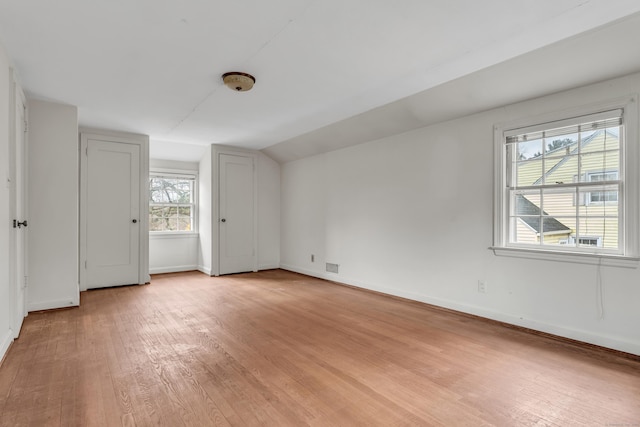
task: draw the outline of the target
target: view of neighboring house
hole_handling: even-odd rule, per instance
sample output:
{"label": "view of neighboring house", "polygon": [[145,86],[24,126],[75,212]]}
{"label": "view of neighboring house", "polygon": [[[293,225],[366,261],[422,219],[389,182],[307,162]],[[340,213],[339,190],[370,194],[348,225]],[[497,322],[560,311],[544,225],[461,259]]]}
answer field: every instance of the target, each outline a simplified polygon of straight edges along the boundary
{"label": "view of neighboring house", "polygon": [[511,179],[516,183],[511,193],[512,221],[516,222],[510,241],[514,243],[581,246],[594,246],[606,249],[618,249],[619,239],[618,235],[620,186],[619,182],[620,156],[619,125],[596,130],[584,131],[547,138],[541,138],[517,142],[508,153],[512,159]]}

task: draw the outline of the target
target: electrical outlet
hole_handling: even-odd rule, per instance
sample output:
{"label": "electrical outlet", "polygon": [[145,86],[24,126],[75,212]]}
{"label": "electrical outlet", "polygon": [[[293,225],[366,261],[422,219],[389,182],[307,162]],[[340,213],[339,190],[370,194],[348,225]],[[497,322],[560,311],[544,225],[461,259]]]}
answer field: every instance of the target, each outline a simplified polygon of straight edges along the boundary
{"label": "electrical outlet", "polygon": [[487,293],[487,286],[485,282],[480,280],[478,280],[478,292],[481,293]]}

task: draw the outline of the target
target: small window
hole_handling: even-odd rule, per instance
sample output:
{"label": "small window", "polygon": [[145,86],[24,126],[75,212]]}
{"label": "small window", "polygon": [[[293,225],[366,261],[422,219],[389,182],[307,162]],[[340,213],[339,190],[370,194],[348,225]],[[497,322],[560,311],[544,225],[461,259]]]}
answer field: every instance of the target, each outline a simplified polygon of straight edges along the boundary
{"label": "small window", "polygon": [[603,240],[599,237],[580,237],[578,243],[579,245],[592,246],[597,247],[601,247],[602,241]]}
{"label": "small window", "polygon": [[[583,246],[589,246],[602,247],[602,238],[597,236],[589,236],[587,237],[580,237],[578,240],[578,245]],[[563,239],[559,244],[565,244],[575,245],[575,236],[569,236],[568,239]]]}
{"label": "small window", "polygon": [[191,232],[196,231],[195,213],[196,209],[196,176],[188,174],[178,174],[163,172],[151,172],[149,184],[150,205],[149,210],[149,223],[151,232]]}
{"label": "small window", "polygon": [[496,158],[499,169],[496,174],[496,211],[494,240],[494,249],[506,248],[609,255],[637,256],[637,185],[635,181],[638,164],[636,142],[626,144],[630,137],[637,138],[635,114],[637,110],[634,99],[608,109],[604,108],[596,112],[567,117],[554,117],[536,124],[521,122],[512,126],[496,126]]}
{"label": "small window", "polygon": [[[612,203],[610,202],[618,203],[618,193],[614,191],[593,191],[591,192],[580,192],[577,196],[579,205],[589,205],[607,202]],[[583,173],[579,178],[576,174],[573,177],[573,182],[577,182],[584,181],[593,182],[618,181],[618,171],[600,171],[598,172]],[[576,196],[573,197],[575,204]]]}
{"label": "small window", "polygon": [[[614,191],[596,191],[594,192],[590,192],[588,198],[589,204],[613,202],[618,203],[618,192]],[[612,171],[608,172],[603,172],[587,173],[588,181],[593,182],[616,181],[618,180],[618,171]]]}

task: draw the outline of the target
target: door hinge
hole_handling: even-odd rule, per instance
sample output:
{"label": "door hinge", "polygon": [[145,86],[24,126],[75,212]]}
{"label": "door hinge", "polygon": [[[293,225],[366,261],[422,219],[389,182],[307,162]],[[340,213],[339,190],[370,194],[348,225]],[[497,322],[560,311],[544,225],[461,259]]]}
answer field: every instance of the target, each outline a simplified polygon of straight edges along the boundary
{"label": "door hinge", "polygon": [[84,264],[84,268],[87,269],[87,262],[85,259]]}
{"label": "door hinge", "polygon": [[27,133],[28,131],[28,124],[27,120],[25,120],[23,121],[24,129],[24,133]]}
{"label": "door hinge", "polygon": [[28,276],[24,276],[23,290],[24,289],[26,289],[28,285]]}

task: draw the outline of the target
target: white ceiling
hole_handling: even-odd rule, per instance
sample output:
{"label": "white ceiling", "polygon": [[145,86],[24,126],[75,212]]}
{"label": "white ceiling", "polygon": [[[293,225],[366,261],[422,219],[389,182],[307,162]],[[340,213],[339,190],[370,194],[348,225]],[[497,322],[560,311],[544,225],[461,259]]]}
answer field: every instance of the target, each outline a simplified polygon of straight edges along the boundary
{"label": "white ceiling", "polygon": [[[637,52],[627,52],[610,39],[619,36],[631,47],[640,39],[638,15],[626,17],[640,11],[639,0],[401,0],[393,2],[382,0],[237,0],[228,4],[217,0],[162,2],[155,0],[84,0],[28,1],[0,0],[0,38],[13,60],[28,96],[78,106],[80,125],[150,134],[154,157],[196,160],[203,148],[186,145],[177,150],[172,143],[203,145],[214,143],[263,149],[281,162],[413,128],[435,120],[533,96],[640,69]],[[531,61],[564,59],[573,45],[587,46],[585,39],[615,52],[614,66],[598,65],[596,70],[577,74],[562,72],[575,66]],[[253,90],[245,93],[232,92],[222,85],[220,75],[231,70],[251,73],[258,79]],[[489,69],[494,77],[514,66],[521,74],[496,92],[486,90]],[[443,90],[451,91],[453,101],[442,103]],[[392,126],[377,125],[382,114]],[[407,109],[416,119],[406,120]]]}

